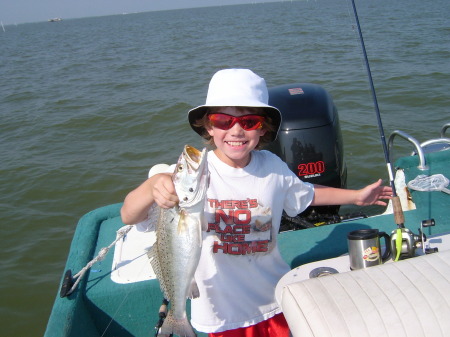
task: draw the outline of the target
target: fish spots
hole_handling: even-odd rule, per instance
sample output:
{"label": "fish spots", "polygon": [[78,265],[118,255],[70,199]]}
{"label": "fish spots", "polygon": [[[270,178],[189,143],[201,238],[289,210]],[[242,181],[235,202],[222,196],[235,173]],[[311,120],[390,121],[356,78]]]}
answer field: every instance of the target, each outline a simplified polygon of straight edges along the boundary
{"label": "fish spots", "polygon": [[[156,226],[156,241],[149,256],[151,264],[159,281],[161,289],[165,298],[171,301],[170,309],[161,328],[161,334],[171,334],[183,336],[195,336],[195,332],[190,325],[186,313],[186,298],[191,295],[191,283],[200,258],[202,237],[201,228],[205,203],[208,177],[209,173],[207,167],[207,153],[206,148],[201,152],[190,146],[186,146],[179,160],[172,177],[176,192],[180,199],[180,205],[167,209],[160,208],[159,216]],[[196,193],[195,197],[187,194],[186,199],[190,199],[188,204],[182,204],[188,190]]]}

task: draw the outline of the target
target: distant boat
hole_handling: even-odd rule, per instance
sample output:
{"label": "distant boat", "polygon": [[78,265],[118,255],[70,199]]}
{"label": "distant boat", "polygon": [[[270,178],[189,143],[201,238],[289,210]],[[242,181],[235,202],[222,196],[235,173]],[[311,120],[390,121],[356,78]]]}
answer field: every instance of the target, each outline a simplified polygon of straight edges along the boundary
{"label": "distant boat", "polygon": [[49,19],[48,22],[58,22],[63,20],[60,18],[51,18],[53,19]]}

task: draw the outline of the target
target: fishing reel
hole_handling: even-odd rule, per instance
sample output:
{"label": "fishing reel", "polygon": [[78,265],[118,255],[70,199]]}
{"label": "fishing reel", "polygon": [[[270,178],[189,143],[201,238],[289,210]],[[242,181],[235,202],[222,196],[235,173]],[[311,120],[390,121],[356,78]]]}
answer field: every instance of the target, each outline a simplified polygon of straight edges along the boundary
{"label": "fishing reel", "polygon": [[398,253],[397,248],[397,240],[402,240],[401,249],[399,257],[399,260],[410,258],[416,256],[416,248],[423,248],[424,254],[428,254],[436,252],[438,248],[425,248],[425,241],[427,240],[422,228],[436,225],[434,219],[429,219],[421,222],[421,226],[418,230],[419,234],[417,235],[407,228],[400,228],[401,236],[399,235],[398,230],[393,230],[391,233],[391,249],[393,258],[396,259]]}

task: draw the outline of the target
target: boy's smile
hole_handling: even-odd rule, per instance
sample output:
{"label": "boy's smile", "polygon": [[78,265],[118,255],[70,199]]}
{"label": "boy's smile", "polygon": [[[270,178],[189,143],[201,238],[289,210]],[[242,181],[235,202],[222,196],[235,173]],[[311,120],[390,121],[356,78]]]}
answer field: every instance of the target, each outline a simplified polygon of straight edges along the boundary
{"label": "boy's smile", "polygon": [[[266,131],[262,128],[258,128],[254,130],[245,131],[239,123],[235,123],[229,130],[223,130],[213,126],[207,130],[211,137],[213,137],[216,148],[214,151],[218,158],[222,160],[225,163],[233,167],[240,168],[247,166],[251,158],[250,152],[255,149],[259,142],[260,137],[264,135]],[[222,107],[213,112],[218,113],[222,113],[233,116],[239,117],[252,114],[252,112],[245,109],[246,108],[226,107]]]}

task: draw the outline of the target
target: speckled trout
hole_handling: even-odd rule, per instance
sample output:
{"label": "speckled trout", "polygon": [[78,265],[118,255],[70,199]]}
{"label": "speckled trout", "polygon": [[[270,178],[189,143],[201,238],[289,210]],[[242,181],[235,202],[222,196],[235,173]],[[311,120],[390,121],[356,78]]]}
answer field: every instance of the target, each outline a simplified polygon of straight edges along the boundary
{"label": "speckled trout", "polygon": [[176,165],[172,178],[180,203],[175,207],[170,209],[156,208],[159,212],[159,216],[156,226],[156,241],[148,254],[153,269],[158,279],[165,298],[170,301],[170,309],[158,335],[165,336],[172,334],[191,337],[197,336],[187,318],[186,311],[186,299],[199,297],[199,292],[193,276],[199,261],[202,242],[202,226],[204,226],[204,209],[209,176],[207,165],[207,150],[200,151],[193,147],[186,145]]}

